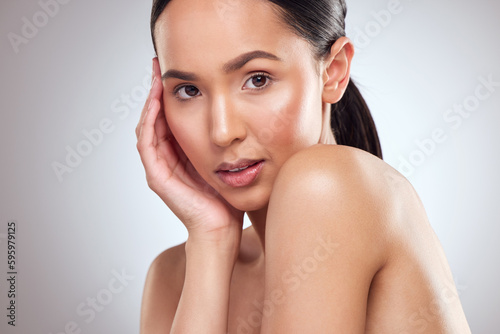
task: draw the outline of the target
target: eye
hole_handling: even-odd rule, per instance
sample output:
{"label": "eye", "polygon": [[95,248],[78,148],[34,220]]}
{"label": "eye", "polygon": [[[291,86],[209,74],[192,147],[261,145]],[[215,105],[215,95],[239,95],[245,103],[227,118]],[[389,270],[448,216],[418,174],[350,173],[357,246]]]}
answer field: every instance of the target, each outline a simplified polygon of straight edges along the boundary
{"label": "eye", "polygon": [[246,89],[262,89],[269,85],[271,83],[271,79],[270,76],[264,73],[258,73],[256,74],[255,74],[247,80],[243,88]]}
{"label": "eye", "polygon": [[174,94],[181,100],[187,100],[192,98],[200,94],[200,91],[195,86],[189,85],[184,85],[186,86],[182,86],[175,89]]}

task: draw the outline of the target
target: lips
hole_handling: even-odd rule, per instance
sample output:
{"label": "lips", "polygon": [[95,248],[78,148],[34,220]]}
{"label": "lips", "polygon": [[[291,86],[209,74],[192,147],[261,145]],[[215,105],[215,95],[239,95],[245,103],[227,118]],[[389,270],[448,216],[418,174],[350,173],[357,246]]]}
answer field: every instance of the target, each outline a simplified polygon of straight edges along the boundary
{"label": "lips", "polygon": [[235,188],[248,186],[253,183],[260,173],[262,169],[264,164],[264,160],[241,160],[235,163],[224,163],[219,166],[216,172],[217,176],[221,179],[221,181],[230,186]]}
{"label": "lips", "polygon": [[243,170],[256,164],[262,161],[263,160],[259,160],[241,159],[243,160],[239,160],[235,163],[228,163],[224,162],[218,166],[216,172],[236,172],[240,170]]}

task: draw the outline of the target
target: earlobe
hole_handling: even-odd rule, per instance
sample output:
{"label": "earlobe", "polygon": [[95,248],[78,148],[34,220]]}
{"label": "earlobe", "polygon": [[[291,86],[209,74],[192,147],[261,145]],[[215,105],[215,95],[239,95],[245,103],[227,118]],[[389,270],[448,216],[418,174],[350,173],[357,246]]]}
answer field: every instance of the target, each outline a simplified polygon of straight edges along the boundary
{"label": "earlobe", "polygon": [[340,37],[332,46],[330,52],[324,62],[325,66],[323,72],[323,80],[324,84],[322,97],[324,102],[332,104],[337,103],[342,97],[347,87],[350,76],[350,68],[353,56],[354,56],[354,46],[348,37]]}

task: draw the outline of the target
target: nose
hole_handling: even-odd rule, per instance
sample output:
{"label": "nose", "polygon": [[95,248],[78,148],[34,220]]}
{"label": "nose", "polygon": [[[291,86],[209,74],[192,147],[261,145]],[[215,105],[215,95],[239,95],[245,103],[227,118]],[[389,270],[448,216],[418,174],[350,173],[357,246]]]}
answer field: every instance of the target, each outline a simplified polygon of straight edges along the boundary
{"label": "nose", "polygon": [[221,94],[214,98],[211,108],[211,139],[214,144],[220,147],[226,147],[237,141],[241,141],[245,139],[247,134],[245,120],[243,119],[244,115],[238,112],[237,108],[235,103],[231,101],[230,97]]}

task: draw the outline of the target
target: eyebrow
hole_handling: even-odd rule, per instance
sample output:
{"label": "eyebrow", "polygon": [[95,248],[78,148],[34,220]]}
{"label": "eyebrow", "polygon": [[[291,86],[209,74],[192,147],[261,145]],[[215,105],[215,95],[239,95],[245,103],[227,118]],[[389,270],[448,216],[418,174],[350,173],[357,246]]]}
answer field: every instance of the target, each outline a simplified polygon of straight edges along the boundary
{"label": "eyebrow", "polygon": [[[268,59],[276,61],[282,61],[282,59],[268,52],[260,50],[255,51],[247,52],[229,61],[221,67],[226,74],[236,71],[240,69],[246,64],[252,60],[257,58],[261,58]],[[181,80],[188,81],[194,81],[198,80],[198,76],[194,73],[181,71],[173,69],[171,69],[162,74],[162,80],[170,78],[177,78]]]}

